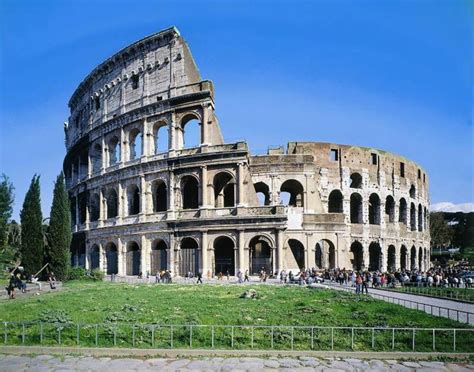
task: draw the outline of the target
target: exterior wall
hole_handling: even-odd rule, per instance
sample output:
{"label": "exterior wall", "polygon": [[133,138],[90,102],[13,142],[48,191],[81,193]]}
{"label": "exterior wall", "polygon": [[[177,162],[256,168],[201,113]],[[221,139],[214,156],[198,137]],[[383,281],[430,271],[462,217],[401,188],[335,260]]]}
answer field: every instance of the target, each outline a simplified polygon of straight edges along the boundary
{"label": "exterior wall", "polygon": [[[285,269],[295,271],[308,267],[331,268],[375,268],[386,271],[387,266],[427,268],[429,264],[428,180],[425,171],[412,161],[375,149],[316,142],[289,143],[286,154],[282,148],[270,150],[267,156],[251,156],[245,142],[225,144],[215,112],[212,82],[201,79],[187,44],[176,29],[172,28],[150,36],[124,49],[94,69],[79,86],[69,102],[71,116],[65,128],[67,153],[64,162],[67,186],[71,197],[74,235],[72,248],[76,265],[84,262],[87,267],[98,267],[107,272],[116,271],[120,276],[134,271],[155,274],[157,262],[175,275],[182,275],[187,270],[211,275],[220,270],[257,272],[260,263],[273,272]],[[200,142],[197,147],[183,148],[187,125],[192,118],[199,122]],[[351,196],[357,192],[362,200],[361,223],[351,222]],[[329,209],[331,193],[336,190],[341,193],[340,210]],[[408,222],[399,222],[399,206],[402,198],[408,203]],[[160,126],[167,130],[167,148],[156,149],[155,142],[161,137]],[[375,195],[380,199],[380,218],[374,223],[373,204],[369,199]],[[394,198],[393,222],[385,212],[387,197]],[[362,181],[360,189],[351,187],[352,173],[360,173]],[[415,229],[411,229],[410,204],[416,206]],[[356,242],[361,244],[360,261],[350,249]],[[406,247],[408,258],[402,257],[402,247]],[[117,215],[109,216],[116,203]],[[403,162],[404,174],[399,170]]]}

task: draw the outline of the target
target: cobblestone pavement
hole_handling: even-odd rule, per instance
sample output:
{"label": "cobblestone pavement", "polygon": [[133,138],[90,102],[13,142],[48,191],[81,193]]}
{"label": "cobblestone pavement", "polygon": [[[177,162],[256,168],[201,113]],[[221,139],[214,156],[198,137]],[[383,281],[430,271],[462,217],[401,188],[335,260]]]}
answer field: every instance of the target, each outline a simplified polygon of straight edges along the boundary
{"label": "cobblestone pavement", "polygon": [[152,359],[145,359],[125,358],[113,359],[108,357],[72,356],[60,356],[42,355],[34,356],[0,355],[0,371],[87,371],[180,371],[269,371],[273,370],[290,371],[395,371],[424,371],[428,372],[445,371],[474,371],[474,364],[426,361],[368,360],[346,358],[322,359],[310,357],[288,358],[281,358],[273,357],[265,358],[247,357],[231,358],[167,359],[156,358]]}

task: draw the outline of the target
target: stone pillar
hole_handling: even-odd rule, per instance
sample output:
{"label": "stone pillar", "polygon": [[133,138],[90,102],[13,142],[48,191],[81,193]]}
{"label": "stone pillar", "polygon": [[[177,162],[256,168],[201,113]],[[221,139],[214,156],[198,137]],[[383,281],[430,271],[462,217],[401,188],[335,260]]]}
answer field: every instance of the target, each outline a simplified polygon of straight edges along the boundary
{"label": "stone pillar", "polygon": [[140,262],[140,270],[144,277],[147,273],[150,274],[150,266],[148,260],[150,255],[149,254],[149,242],[145,235],[141,235],[140,240],[140,244],[141,248],[140,253],[141,253]]}
{"label": "stone pillar", "polygon": [[279,272],[284,269],[283,258],[283,231],[278,229],[277,231],[276,229],[277,255],[277,269]]}
{"label": "stone pillar", "polygon": [[99,251],[99,267],[100,271],[105,271],[104,268],[105,264],[104,255],[104,248],[102,243],[100,242],[98,243]]}
{"label": "stone pillar", "polygon": [[79,206],[79,197],[77,191],[75,194],[75,214],[76,226],[78,226],[82,223],[80,223]]}
{"label": "stone pillar", "polygon": [[245,240],[244,231],[239,229],[238,234],[238,270],[239,270],[244,274],[246,269],[245,268],[245,243],[244,238]]}
{"label": "stone pillar", "polygon": [[244,200],[244,163],[239,161],[238,166],[238,206],[243,206],[245,205]]}
{"label": "stone pillar", "polygon": [[208,261],[208,238],[207,231],[202,231],[201,240],[201,246],[202,258],[201,263],[202,267],[200,268],[202,273],[203,277],[207,277],[207,272],[209,268]]}
{"label": "stone pillar", "polygon": [[90,246],[86,245],[85,252],[85,269],[88,270],[90,269],[90,252],[89,247]]}
{"label": "stone pillar", "polygon": [[175,276],[175,267],[174,262],[175,258],[175,244],[176,246],[175,238],[173,233],[172,232],[169,236],[169,245],[168,252],[168,264],[167,266],[172,276]]}
{"label": "stone pillar", "polygon": [[100,228],[103,224],[104,219],[106,219],[105,210],[105,199],[103,193],[103,189],[99,189],[99,213],[98,224]]}
{"label": "stone pillar", "polygon": [[127,159],[127,140],[125,136],[125,133],[123,128],[121,128],[120,133],[120,163],[124,163]]}
{"label": "stone pillar", "polygon": [[203,208],[207,208],[208,206],[208,186],[207,188],[208,181],[207,170],[207,166],[201,166],[201,180],[200,184],[201,190],[201,207]]}
{"label": "stone pillar", "polygon": [[387,270],[388,249],[388,248],[386,244],[383,240],[380,241],[381,255],[381,262],[380,269],[382,272],[386,272]]}
{"label": "stone pillar", "polygon": [[144,175],[141,175],[140,178],[140,215],[145,215],[147,212],[147,202],[146,198],[147,194],[147,186]]}
{"label": "stone pillar", "polygon": [[362,268],[363,270],[367,270],[369,266],[370,259],[369,250],[369,243],[365,242],[361,242],[361,243],[363,247],[363,257]]}
{"label": "stone pillar", "polygon": [[168,194],[167,219],[173,219],[174,217],[175,203],[175,178],[173,170],[170,170],[169,175]]}
{"label": "stone pillar", "polygon": [[395,269],[398,270],[401,268],[401,247],[399,246],[395,246]]}
{"label": "stone pillar", "polygon": [[118,182],[118,187],[117,204],[118,220],[120,223],[122,219],[124,214],[123,215],[124,203],[124,195],[122,184],[121,182]]}
{"label": "stone pillar", "polygon": [[101,173],[103,173],[105,169],[107,164],[108,164],[106,147],[105,146],[105,137],[106,136],[102,135],[101,142]]}
{"label": "stone pillar", "polygon": [[122,243],[122,239],[119,237],[117,240],[118,245],[117,246],[117,257],[118,271],[118,275],[123,276],[126,274],[125,268],[124,251],[125,247]]}
{"label": "stone pillar", "polygon": [[90,149],[87,156],[87,176],[88,178],[91,177],[92,173],[92,163],[90,153]]}
{"label": "stone pillar", "polygon": [[200,144],[209,144],[208,122],[208,112],[207,108],[205,104],[201,105],[202,115],[201,132],[202,132]]}

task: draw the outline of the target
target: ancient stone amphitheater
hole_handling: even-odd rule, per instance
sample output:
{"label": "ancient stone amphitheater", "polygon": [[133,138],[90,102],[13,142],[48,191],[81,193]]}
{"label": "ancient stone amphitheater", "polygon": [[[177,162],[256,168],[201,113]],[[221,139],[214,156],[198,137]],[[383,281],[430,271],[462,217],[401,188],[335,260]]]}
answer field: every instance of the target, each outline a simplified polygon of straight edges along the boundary
{"label": "ancient stone amphitheater", "polygon": [[[220,272],[234,274],[239,270],[256,274],[263,268],[268,272],[306,268],[347,268],[379,270],[412,268],[425,269],[429,263],[428,178],[420,166],[400,156],[372,148],[316,142],[289,142],[286,148],[271,148],[265,156],[252,156],[245,142],[225,143],[215,111],[213,83],[202,79],[187,44],[176,28],[170,28],[145,38],[121,50],[94,69],[77,88],[69,102],[71,115],[65,126],[67,154],[64,161],[64,170],[71,201],[73,231],[72,256],[74,265],[103,269],[107,274],[134,275],[166,269],[179,276],[200,272],[206,275]],[[188,138],[194,131],[199,134],[199,141],[193,144]]]}

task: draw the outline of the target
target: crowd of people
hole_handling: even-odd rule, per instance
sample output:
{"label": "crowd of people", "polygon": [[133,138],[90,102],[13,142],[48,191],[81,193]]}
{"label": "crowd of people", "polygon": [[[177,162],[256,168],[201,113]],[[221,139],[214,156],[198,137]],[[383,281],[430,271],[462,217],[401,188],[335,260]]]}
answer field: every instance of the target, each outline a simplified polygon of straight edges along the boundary
{"label": "crowd of people", "polygon": [[[25,275],[23,271],[16,268],[9,272],[10,277],[7,285],[5,288],[7,292],[9,299],[16,299],[16,293],[17,288],[22,293],[26,293],[27,289],[27,283],[31,283],[36,285],[37,288],[40,292],[42,289],[42,285],[40,281],[38,276],[29,275]],[[53,272],[47,273],[47,281],[51,289],[56,289],[56,278]]]}

